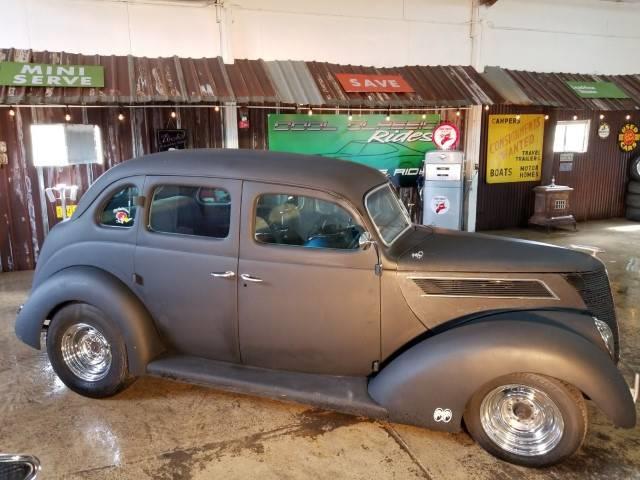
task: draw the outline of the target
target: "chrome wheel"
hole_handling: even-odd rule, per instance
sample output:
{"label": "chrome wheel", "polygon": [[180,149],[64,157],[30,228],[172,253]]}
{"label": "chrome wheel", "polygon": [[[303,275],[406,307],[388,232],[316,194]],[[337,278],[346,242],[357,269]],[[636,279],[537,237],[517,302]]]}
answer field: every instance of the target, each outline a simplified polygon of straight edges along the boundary
{"label": "chrome wheel", "polygon": [[526,456],[536,456],[543,455],[551,451],[558,445],[562,438],[564,430],[564,420],[558,407],[547,394],[536,388],[524,385],[514,384],[499,386],[488,393],[484,398],[480,406],[480,419],[482,427],[487,436],[500,448],[511,453]]}
{"label": "chrome wheel", "polygon": [[111,347],[108,341],[100,331],[90,325],[83,323],[76,323],[67,328],[62,337],[60,348],[64,362],[71,372],[80,379],[91,382],[95,382],[104,378],[108,373],[111,366],[112,358]]}

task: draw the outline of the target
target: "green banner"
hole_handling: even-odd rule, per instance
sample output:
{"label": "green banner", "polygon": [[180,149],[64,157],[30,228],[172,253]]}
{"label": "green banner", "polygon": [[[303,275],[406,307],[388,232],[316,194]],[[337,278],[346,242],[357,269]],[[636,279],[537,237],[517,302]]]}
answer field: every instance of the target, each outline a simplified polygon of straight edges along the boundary
{"label": "green banner", "polygon": [[615,84],[611,82],[597,81],[593,82],[573,81],[566,81],[567,85],[581,98],[608,99],[625,99],[629,97],[624,91]]}
{"label": "green banner", "polygon": [[352,161],[364,164],[377,169],[389,176],[397,185],[406,186],[414,184],[423,164],[425,153],[436,148],[432,140],[433,130],[440,122],[440,116],[436,114],[424,115],[391,115],[388,121],[385,115],[369,115],[353,116],[350,121],[347,115],[324,114],[320,115],[282,114],[270,114],[268,121],[268,141],[270,150],[317,155]]}
{"label": "green banner", "polygon": [[104,67],[97,65],[63,65],[9,62],[0,62],[0,86],[68,87],[79,87],[83,88],[98,87],[104,87]]}

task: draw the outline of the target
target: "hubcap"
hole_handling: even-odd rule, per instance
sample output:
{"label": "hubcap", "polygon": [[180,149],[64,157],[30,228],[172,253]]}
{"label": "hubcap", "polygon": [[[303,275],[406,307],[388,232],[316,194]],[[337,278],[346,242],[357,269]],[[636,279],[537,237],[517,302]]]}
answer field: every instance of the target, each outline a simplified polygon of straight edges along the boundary
{"label": "hubcap", "polygon": [[83,380],[93,382],[101,380],[108,374],[112,360],[111,347],[107,340],[101,332],[88,324],[78,323],[71,326],[64,332],[61,343],[61,351],[64,362],[74,375]]}
{"label": "hubcap", "polygon": [[534,456],[543,455],[554,449],[563,437],[564,423],[562,415],[556,404],[543,391],[526,385],[511,384],[498,387],[487,394],[480,405],[480,416],[482,427],[489,438],[498,446],[504,450],[516,454],[526,456]]}

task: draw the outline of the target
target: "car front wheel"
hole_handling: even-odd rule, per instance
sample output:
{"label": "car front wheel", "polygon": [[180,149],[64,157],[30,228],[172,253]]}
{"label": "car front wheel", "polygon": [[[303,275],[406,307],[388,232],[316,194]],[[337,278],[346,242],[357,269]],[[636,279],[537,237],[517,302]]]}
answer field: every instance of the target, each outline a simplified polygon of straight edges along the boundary
{"label": "car front wheel", "polygon": [[470,434],[482,447],[495,456],[513,463],[530,467],[543,467],[560,462],[571,455],[581,446],[586,434],[588,421],[586,406],[580,391],[570,385],[553,378],[527,373],[521,373],[504,376],[491,382],[474,394],[464,414],[465,424]]}
{"label": "car front wheel", "polygon": [[54,371],[67,387],[82,395],[95,398],[107,397],[115,394],[125,388],[132,381],[128,372],[124,340],[117,328],[101,311],[92,305],[76,303],[64,307],[57,312],[52,319],[47,332],[47,352]]}

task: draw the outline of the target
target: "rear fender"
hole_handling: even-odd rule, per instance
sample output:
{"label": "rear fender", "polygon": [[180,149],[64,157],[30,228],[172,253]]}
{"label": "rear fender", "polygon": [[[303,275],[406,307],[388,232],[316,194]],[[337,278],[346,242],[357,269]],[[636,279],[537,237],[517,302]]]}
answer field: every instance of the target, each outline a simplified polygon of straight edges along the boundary
{"label": "rear fender", "polygon": [[[454,432],[460,430],[465,408],[472,395],[485,384],[503,375],[521,372],[535,373],[560,379],[575,386],[592,399],[617,426],[628,428],[635,426],[636,419],[635,408],[629,388],[608,354],[585,338],[566,328],[522,320],[486,319],[449,330],[429,338],[412,347],[391,361],[369,384],[369,393],[373,399],[388,410],[391,421],[425,426],[432,429]],[[585,321],[592,322],[591,317],[585,315]],[[443,414],[447,409],[451,411],[451,415]]]}
{"label": "rear fender", "polygon": [[40,336],[45,320],[50,318],[55,310],[66,303],[75,302],[88,303],[98,308],[110,319],[116,323],[125,340],[129,370],[134,376],[145,373],[147,364],[162,352],[164,348],[151,317],[139,299],[122,282],[112,275],[95,267],[79,266],[63,270],[55,274],[39,285],[32,293],[16,319],[15,332],[22,341],[36,349],[40,349]]}

